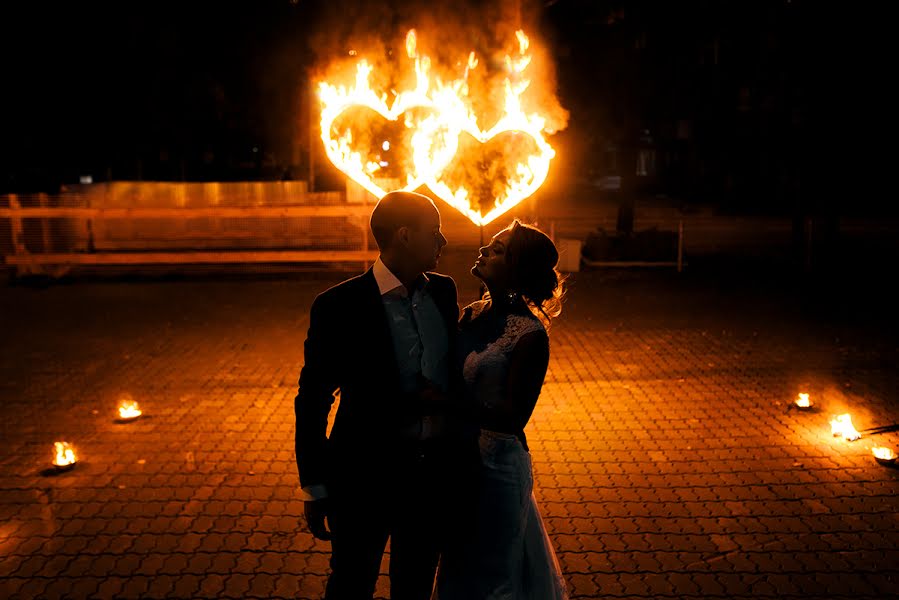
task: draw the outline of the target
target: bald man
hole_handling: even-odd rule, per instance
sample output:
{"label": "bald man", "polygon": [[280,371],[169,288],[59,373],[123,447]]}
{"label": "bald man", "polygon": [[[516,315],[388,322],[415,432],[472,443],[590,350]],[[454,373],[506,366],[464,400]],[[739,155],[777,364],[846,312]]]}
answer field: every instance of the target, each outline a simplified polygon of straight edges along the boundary
{"label": "bald man", "polygon": [[[390,192],[381,199],[372,212],[370,226],[381,255],[370,269],[319,294],[313,302],[295,404],[296,424],[296,456],[307,525],[316,538],[331,541],[332,552],[325,600],[372,599],[386,542],[390,539],[390,584],[392,600],[429,600],[440,553],[456,518],[463,518],[480,455],[465,408],[458,403],[459,377],[453,360],[459,307],[453,278],[433,272],[446,242],[436,206],[427,196],[409,192]],[[339,405],[330,437],[326,436],[328,412],[339,391]]]}

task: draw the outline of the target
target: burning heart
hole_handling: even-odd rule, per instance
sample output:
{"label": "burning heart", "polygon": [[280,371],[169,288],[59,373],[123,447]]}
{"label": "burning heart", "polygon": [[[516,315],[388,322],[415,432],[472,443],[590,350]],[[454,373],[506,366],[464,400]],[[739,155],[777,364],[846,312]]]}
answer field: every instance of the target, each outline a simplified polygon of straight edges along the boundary
{"label": "burning heart", "polygon": [[423,185],[478,225],[489,223],[534,193],[545,181],[554,152],[543,136],[546,120],[538,114],[524,114],[519,99],[530,83],[522,74],[530,62],[527,36],[517,31],[518,51],[516,57],[506,56],[502,112],[494,126],[483,132],[472,109],[468,76],[479,64],[471,52],[463,76],[445,85],[437,77],[431,82],[429,58],[418,54],[414,29],[406,37],[407,54],[415,63],[416,88],[398,95],[388,108],[386,94],[379,95],[372,89],[369,79],[374,68],[365,60],[358,62],[354,87],[336,86],[323,81],[318,87],[322,104],[321,135],[328,158],[343,172],[379,198],[387,192],[376,181],[381,177],[398,178],[405,183],[401,189],[413,190]]}
{"label": "burning heart", "polygon": [[[354,121],[359,122],[359,108],[367,109],[387,121],[396,122],[403,115],[402,128],[409,132],[404,138],[405,144],[428,156],[430,160],[417,163],[404,156],[405,184],[402,189],[413,190],[423,184],[454,157],[458,137],[439,121],[439,111],[427,94],[427,81],[419,71],[419,86],[414,90],[402,93],[388,109],[385,94],[379,97],[370,86],[369,78],[372,68],[365,60],[358,64],[355,86],[349,89],[321,83],[319,93],[323,108],[321,118],[322,139],[329,159],[342,171],[379,198],[387,192],[375,182],[375,175],[390,165],[380,154],[392,151],[389,139],[374,145],[370,139],[354,140],[353,131],[363,131],[371,138],[370,127],[353,127],[354,122],[340,124],[340,119],[350,112],[356,113]],[[332,132],[342,129],[344,133],[335,139]]]}

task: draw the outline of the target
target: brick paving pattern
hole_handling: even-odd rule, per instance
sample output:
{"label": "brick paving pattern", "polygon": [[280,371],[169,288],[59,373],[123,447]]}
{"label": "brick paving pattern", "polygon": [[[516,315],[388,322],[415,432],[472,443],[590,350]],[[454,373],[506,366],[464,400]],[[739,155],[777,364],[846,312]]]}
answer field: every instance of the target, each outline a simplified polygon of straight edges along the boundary
{"label": "brick paving pattern", "polygon": [[[575,598],[883,598],[899,594],[899,471],[877,464],[870,455],[871,444],[899,445],[897,434],[868,435],[851,444],[830,435],[829,418],[847,410],[859,429],[897,423],[897,349],[892,337],[811,319],[789,294],[722,289],[673,274],[608,275],[592,272],[573,275],[567,309],[552,333],[552,359],[545,387],[528,431],[536,475],[535,491]],[[274,280],[83,282],[46,288],[10,287],[0,291],[0,419],[0,598],[320,598],[328,571],[329,543],[314,540],[303,528],[293,447],[293,399],[312,297],[340,277],[299,275]],[[74,470],[56,476],[46,473],[54,440],[73,442],[81,460]],[[146,415],[129,425],[113,422],[117,399],[126,391],[139,401]],[[788,404],[804,386],[818,403],[817,412],[789,411]],[[385,556],[377,597],[389,597]],[[474,288],[459,275],[466,301],[474,298]]]}

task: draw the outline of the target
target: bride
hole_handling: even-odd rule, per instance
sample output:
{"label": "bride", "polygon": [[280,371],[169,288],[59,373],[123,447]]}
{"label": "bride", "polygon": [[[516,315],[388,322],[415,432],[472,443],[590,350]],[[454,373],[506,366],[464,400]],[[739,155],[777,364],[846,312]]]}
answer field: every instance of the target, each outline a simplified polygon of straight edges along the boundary
{"label": "bride", "polygon": [[480,249],[478,260],[471,271],[488,288],[483,299],[465,307],[460,323],[458,348],[466,398],[478,418],[480,461],[477,490],[470,507],[459,507],[471,516],[466,527],[460,527],[441,557],[432,600],[557,600],[569,598],[566,584],[534,498],[532,465],[524,429],[537,403],[547,368],[550,350],[547,328],[561,310],[562,281],[556,267],[559,255],[551,239],[537,228],[515,221]]}

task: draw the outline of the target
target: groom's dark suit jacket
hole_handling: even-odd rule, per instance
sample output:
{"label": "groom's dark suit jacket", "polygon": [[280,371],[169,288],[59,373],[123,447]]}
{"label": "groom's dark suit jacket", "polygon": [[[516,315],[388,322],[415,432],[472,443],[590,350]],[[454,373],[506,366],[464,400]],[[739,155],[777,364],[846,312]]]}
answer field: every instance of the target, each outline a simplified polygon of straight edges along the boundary
{"label": "groom's dark suit jacket", "polygon": [[[420,416],[421,404],[401,391],[399,370],[395,358],[387,317],[373,270],[369,269],[363,274],[338,284],[317,296],[311,306],[309,330],[304,348],[305,362],[300,374],[295,404],[296,424],[296,455],[301,486],[323,483],[327,485],[346,476],[356,477],[369,475],[376,479],[379,471],[390,467],[390,452],[401,446],[399,429]],[[448,369],[453,370],[459,310],[455,283],[449,276],[428,272],[428,289],[445,322],[449,343]],[[327,418],[338,388],[340,401],[330,437],[326,437]],[[446,379],[451,382],[451,394],[458,391],[460,375],[451,371]]]}

